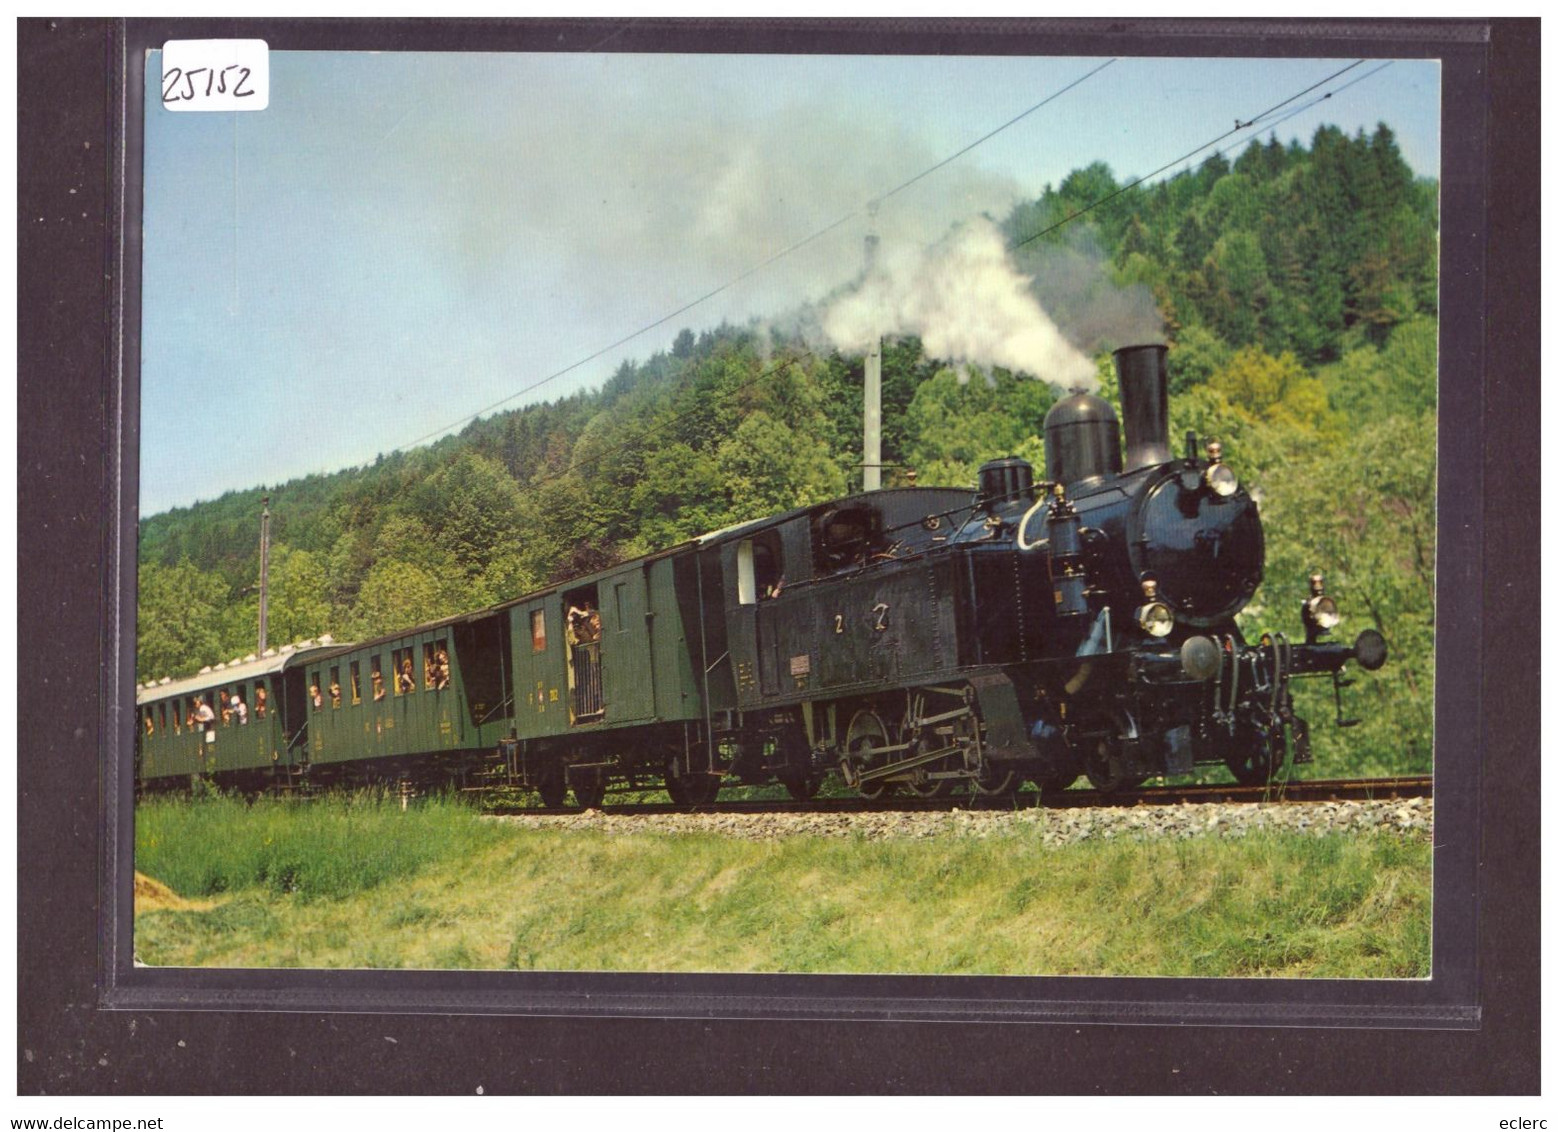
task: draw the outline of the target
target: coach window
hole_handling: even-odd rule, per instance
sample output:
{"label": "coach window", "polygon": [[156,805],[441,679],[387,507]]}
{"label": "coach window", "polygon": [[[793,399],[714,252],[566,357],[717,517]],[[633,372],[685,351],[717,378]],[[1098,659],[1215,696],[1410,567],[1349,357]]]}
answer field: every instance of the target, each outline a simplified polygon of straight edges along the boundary
{"label": "coach window", "polygon": [[432,683],[437,690],[442,690],[448,687],[450,680],[450,663],[446,637],[435,640]]}
{"label": "coach window", "polygon": [[434,691],[436,684],[436,653],[434,644],[430,642],[423,642],[422,649],[423,684],[424,691]]}
{"label": "coach window", "polygon": [[416,690],[416,684],[414,668],[414,650],[411,646],[393,651],[392,657],[394,664],[394,690],[397,695],[410,694]]}
{"label": "coach window", "polygon": [[377,703],[385,698],[386,692],[381,664],[381,658],[378,654],[370,658],[370,677],[373,700]]}
{"label": "coach window", "polygon": [[736,554],[738,601],[742,605],[756,605],[757,597],[754,546],[752,540],[744,540],[738,544]]}
{"label": "coach window", "polygon": [[533,653],[544,653],[547,646],[547,639],[544,609],[537,609],[530,612],[530,628]]}
{"label": "coach window", "polygon": [[350,664],[350,680],[351,704],[356,705],[361,703],[361,691],[360,662],[353,660]]}
{"label": "coach window", "polygon": [[155,729],[153,719],[152,708],[148,705],[142,709],[141,713],[145,732],[148,737],[155,733]]}
{"label": "coach window", "polygon": [[266,684],[263,679],[256,681],[255,690],[255,705],[254,712],[257,719],[263,719],[267,716],[268,698]]}
{"label": "coach window", "polygon": [[324,705],[323,694],[320,684],[320,672],[316,670],[309,675],[309,697],[312,711],[321,711]]}
{"label": "coach window", "polygon": [[332,709],[338,709],[342,703],[342,693],[339,678],[339,666],[331,666],[330,673],[329,695]]}
{"label": "coach window", "polygon": [[745,605],[779,596],[785,581],[782,566],[782,557],[777,539],[770,535],[741,542],[737,548],[738,601]]}
{"label": "coach window", "polygon": [[778,539],[770,535],[753,540],[754,573],[759,601],[779,596],[785,582],[782,564],[782,555]]}
{"label": "coach window", "polygon": [[164,733],[168,731],[167,714],[167,704],[158,704],[158,729]]}

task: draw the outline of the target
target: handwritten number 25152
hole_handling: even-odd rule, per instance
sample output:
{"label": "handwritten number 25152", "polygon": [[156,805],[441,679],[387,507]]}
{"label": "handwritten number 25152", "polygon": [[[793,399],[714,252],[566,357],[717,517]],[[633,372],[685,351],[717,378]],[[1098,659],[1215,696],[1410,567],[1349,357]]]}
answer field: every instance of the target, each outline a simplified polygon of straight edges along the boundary
{"label": "handwritten number 25152", "polygon": [[[225,94],[229,92],[228,81],[229,72],[236,71],[240,73],[230,89],[234,98],[254,96],[255,90],[243,89],[251,74],[250,68],[237,65],[231,65],[219,70],[212,68],[193,68],[186,72],[177,67],[168,68],[163,77],[162,101],[166,103],[194,99],[199,95]],[[204,75],[204,83],[199,82],[198,77]],[[183,82],[182,93],[179,88],[181,78]]]}

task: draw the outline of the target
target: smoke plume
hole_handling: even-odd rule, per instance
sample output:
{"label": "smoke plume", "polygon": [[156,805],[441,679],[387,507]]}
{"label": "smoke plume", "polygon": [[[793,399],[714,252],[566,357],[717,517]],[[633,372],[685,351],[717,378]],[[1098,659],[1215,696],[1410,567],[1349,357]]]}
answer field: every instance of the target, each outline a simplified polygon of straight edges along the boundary
{"label": "smoke plume", "polygon": [[[947,141],[930,144],[910,123],[817,99],[753,117],[737,92],[712,102],[696,72],[659,57],[542,57],[527,58],[525,75],[477,59],[462,61],[461,82],[433,87],[432,101],[459,105],[387,118],[382,128],[401,144],[387,148],[372,191],[408,198],[428,221],[399,231],[406,240],[425,243],[421,259],[445,277],[428,284],[474,325],[510,327],[541,347],[553,341],[599,342],[603,327],[632,327],[719,288],[660,333],[757,319],[812,320],[805,337],[856,352],[878,334],[919,334],[928,354],[959,364],[1008,367],[1065,388],[1093,383],[1093,366],[1086,356],[1137,303],[1112,293],[1104,265],[1084,249],[1025,249],[1014,263],[989,217],[1004,217],[1034,190],[967,158],[907,183],[946,155]],[[507,101],[497,118],[457,110],[476,78]],[[869,230],[881,236],[879,262],[861,280],[862,240]],[[570,315],[563,326],[528,321],[562,295]],[[599,82],[567,85],[564,99],[547,80],[597,68]],[[513,343],[506,337],[486,343],[497,365],[512,355]],[[823,307],[801,315],[783,315],[820,301]],[[468,354],[482,336],[474,331],[464,338]],[[889,194],[872,217],[865,204]]]}
{"label": "smoke plume", "polygon": [[1096,230],[1081,222],[1063,228],[1062,244],[1030,244],[1020,253],[1033,275],[1034,295],[1073,343],[1088,353],[1163,340],[1164,322],[1150,289],[1145,284],[1119,285],[1112,278],[1108,253],[1101,245]]}
{"label": "smoke plume", "polygon": [[886,248],[860,286],[824,307],[819,320],[827,339],[845,352],[864,352],[878,336],[919,335],[927,354],[960,365],[998,366],[1037,377],[1063,390],[1094,385],[1094,368],[1088,357],[1070,343],[1036,299],[1031,280],[1016,271],[1001,233],[989,219],[980,218],[959,224],[940,241],[926,248]]}

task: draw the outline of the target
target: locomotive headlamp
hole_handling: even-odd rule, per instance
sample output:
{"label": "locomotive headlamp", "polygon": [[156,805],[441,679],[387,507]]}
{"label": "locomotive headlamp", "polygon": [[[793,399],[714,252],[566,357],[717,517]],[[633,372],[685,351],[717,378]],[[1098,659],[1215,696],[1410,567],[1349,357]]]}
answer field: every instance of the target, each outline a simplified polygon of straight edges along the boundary
{"label": "locomotive headlamp", "polygon": [[1333,629],[1340,621],[1339,609],[1334,599],[1328,596],[1321,596],[1310,599],[1307,605],[1309,617],[1317,627],[1323,630]]}
{"label": "locomotive headlamp", "polygon": [[1335,600],[1324,593],[1324,579],[1322,574],[1314,573],[1309,578],[1311,596],[1302,606],[1302,615],[1308,636],[1311,641],[1320,634],[1335,628],[1340,621],[1339,608]]}
{"label": "locomotive headlamp", "polygon": [[1146,603],[1137,612],[1137,620],[1144,632],[1151,636],[1160,638],[1166,636],[1173,630],[1174,618],[1172,611],[1165,603],[1159,601]]}
{"label": "locomotive headlamp", "polygon": [[1218,496],[1226,498],[1234,494],[1239,486],[1236,474],[1222,462],[1222,444],[1214,439],[1207,444],[1207,452],[1209,463],[1203,475],[1203,481],[1207,488]]}
{"label": "locomotive headlamp", "polygon": [[1174,624],[1174,616],[1170,607],[1165,603],[1157,599],[1157,584],[1155,580],[1147,579],[1141,583],[1145,602],[1137,611],[1136,615],[1138,623],[1144,632],[1153,637],[1164,637],[1172,631]]}

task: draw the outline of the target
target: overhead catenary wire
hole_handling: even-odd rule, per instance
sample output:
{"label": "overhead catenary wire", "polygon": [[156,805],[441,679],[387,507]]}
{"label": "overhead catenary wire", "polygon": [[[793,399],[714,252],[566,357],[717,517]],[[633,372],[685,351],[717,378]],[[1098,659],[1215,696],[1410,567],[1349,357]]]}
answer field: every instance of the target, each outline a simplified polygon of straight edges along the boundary
{"label": "overhead catenary wire", "polygon": [[[1378,66],[1354,78],[1339,87],[1305,103],[1291,110],[1272,121],[1259,121],[1262,132],[1271,130],[1319,105],[1333,97],[1379,73],[1394,64],[1395,60],[1388,60]],[[1236,143],[1228,149],[1230,153],[1246,146],[1259,139],[1259,133]]]}
{"label": "overhead catenary wire", "polygon": [[861,215],[867,208],[880,204],[973,150],[1098,74],[1118,59],[1110,58],[1085,74],[1061,87],[999,126],[892,188],[872,198],[867,205],[852,210],[690,301],[585,356],[502,398],[394,448],[392,452],[408,450],[466,424],[554,381],[717,296]]}
{"label": "overhead catenary wire", "polygon": [[1366,62],[1359,59],[1247,120],[1235,118],[1235,127],[1177,157],[1154,170],[1085,205],[1052,224],[1008,246],[1008,250],[1015,251],[1043,237],[1146,182],[1243,130],[1257,126],[1272,113]]}
{"label": "overhead catenary wire", "polygon": [[1109,58],[1101,64],[999,126],[940,161],[893,188],[875,198],[872,203],[879,204],[940,169],[1048,104],[1118,61],[1118,58]]}

